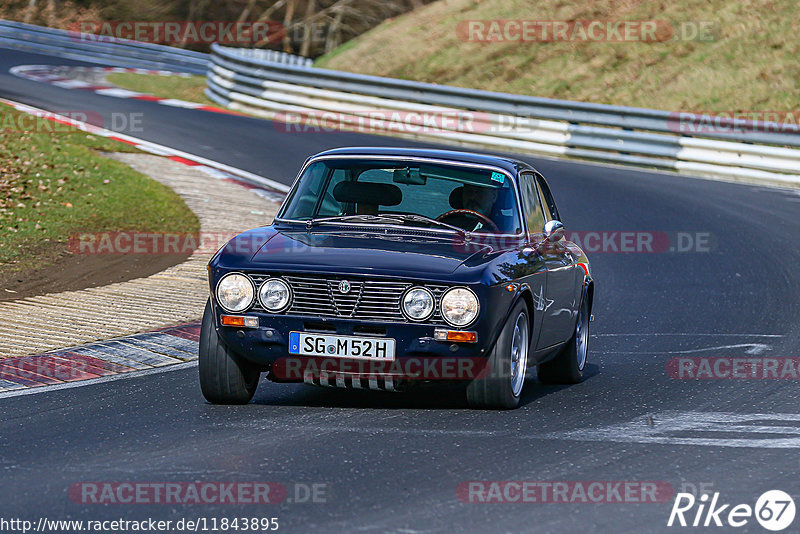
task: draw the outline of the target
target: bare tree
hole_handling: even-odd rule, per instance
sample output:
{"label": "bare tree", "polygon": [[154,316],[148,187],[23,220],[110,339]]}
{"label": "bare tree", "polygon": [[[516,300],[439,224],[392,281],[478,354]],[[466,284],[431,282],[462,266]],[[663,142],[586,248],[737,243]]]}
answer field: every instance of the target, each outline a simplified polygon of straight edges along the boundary
{"label": "bare tree", "polygon": [[291,44],[291,40],[289,30],[293,21],[294,13],[297,2],[296,0],[287,0],[287,5],[283,21],[283,27],[285,32],[283,40],[283,51],[290,53],[293,51]]}
{"label": "bare tree", "polygon": [[316,7],[316,0],[308,0],[307,2],[303,27],[303,39],[299,54],[308,58],[314,37],[314,21],[313,23]]}
{"label": "bare tree", "polygon": [[29,2],[25,13],[24,20],[25,23],[30,23],[32,19],[37,4],[37,0],[29,0]]}
{"label": "bare tree", "polygon": [[[331,51],[348,40],[374,27],[385,20],[429,3],[434,0],[13,0],[18,6],[19,19],[29,23],[46,23],[52,26],[67,26],[85,13],[90,13],[93,19],[117,20],[130,18],[131,9],[137,8],[142,20],[179,20],[190,22],[210,20],[269,23],[270,35],[252,46],[278,48],[288,52],[297,51],[304,56],[313,57]],[[193,45],[199,49],[205,49],[204,45]],[[192,46],[185,42],[177,46]]]}
{"label": "bare tree", "polygon": [[335,14],[328,28],[324,52],[328,53],[332,51],[342,43],[341,32],[342,21],[344,14],[344,10],[338,10]]}
{"label": "bare tree", "polygon": [[57,21],[57,11],[56,0],[48,0],[46,11],[47,23],[48,26],[55,26]]}
{"label": "bare tree", "polygon": [[242,10],[237,19],[237,22],[240,23],[244,22],[248,20],[252,11],[256,4],[257,0],[248,0],[248,2],[244,9]]}

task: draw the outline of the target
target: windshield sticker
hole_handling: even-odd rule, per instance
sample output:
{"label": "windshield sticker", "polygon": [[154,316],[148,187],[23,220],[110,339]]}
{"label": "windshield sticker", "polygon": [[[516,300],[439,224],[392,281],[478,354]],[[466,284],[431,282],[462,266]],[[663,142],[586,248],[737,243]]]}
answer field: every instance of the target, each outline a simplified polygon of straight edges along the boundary
{"label": "windshield sticker", "polygon": [[503,173],[497,172],[493,172],[491,176],[491,180],[499,182],[503,184],[505,176]]}

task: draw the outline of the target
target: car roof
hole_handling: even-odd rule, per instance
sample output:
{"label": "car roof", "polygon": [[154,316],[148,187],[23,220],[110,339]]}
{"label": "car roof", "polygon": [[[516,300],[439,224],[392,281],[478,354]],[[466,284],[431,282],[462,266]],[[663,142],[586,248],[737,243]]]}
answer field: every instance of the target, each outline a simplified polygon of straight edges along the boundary
{"label": "car roof", "polygon": [[479,164],[498,167],[507,171],[514,175],[523,170],[535,170],[530,164],[520,161],[504,157],[467,152],[435,149],[396,148],[390,147],[344,147],[321,152],[308,159],[332,155],[341,156],[393,156],[426,158]]}

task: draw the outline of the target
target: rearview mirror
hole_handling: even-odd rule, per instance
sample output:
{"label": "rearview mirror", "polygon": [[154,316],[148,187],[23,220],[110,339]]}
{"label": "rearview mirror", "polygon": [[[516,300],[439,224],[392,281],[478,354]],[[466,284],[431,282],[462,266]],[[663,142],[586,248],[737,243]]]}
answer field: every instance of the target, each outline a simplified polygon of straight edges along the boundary
{"label": "rearview mirror", "polygon": [[393,182],[408,185],[426,185],[426,178],[420,174],[420,168],[404,168],[402,169],[395,169],[393,172]]}
{"label": "rearview mirror", "polygon": [[544,226],[543,233],[544,238],[549,241],[554,243],[559,241],[563,239],[565,230],[563,225],[560,221],[552,220],[547,222]]}

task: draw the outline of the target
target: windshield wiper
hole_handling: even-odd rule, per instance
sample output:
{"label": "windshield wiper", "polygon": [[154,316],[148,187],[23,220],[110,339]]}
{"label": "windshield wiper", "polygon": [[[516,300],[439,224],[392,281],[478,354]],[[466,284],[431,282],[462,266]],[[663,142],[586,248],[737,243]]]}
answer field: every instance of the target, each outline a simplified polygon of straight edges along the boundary
{"label": "windshield wiper", "polygon": [[406,221],[419,222],[423,222],[456,231],[466,239],[470,239],[470,233],[462,228],[422,215],[393,213],[391,214],[375,215],[371,214],[351,215],[309,219],[306,223],[308,229],[311,229],[315,224],[329,222],[380,222],[400,224]]}
{"label": "windshield wiper", "polygon": [[453,230],[457,232],[467,239],[470,239],[470,232],[460,227],[432,218],[423,215],[413,214],[395,214],[405,220],[417,222],[424,222]]}
{"label": "windshield wiper", "polygon": [[380,215],[363,214],[359,215],[335,216],[320,218],[312,218],[305,222],[309,230],[314,224],[330,222],[379,222],[400,223],[404,222],[395,216],[387,215]]}

